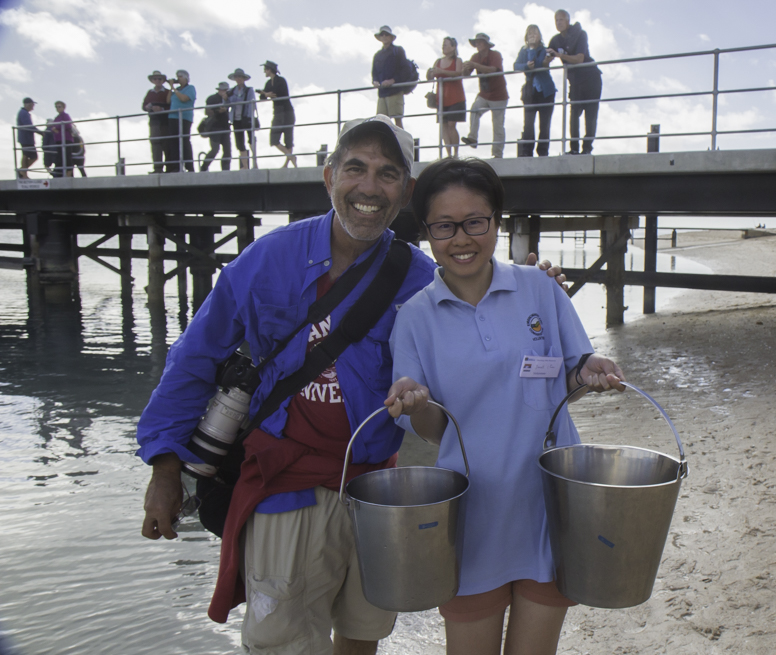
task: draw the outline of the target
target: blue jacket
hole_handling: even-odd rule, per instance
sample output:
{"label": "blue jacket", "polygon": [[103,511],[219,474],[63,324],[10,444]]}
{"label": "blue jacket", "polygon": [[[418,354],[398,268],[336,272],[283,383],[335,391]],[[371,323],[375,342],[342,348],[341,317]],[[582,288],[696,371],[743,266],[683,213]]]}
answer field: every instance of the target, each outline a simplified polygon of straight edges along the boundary
{"label": "blue jacket", "polygon": [[[137,425],[138,455],[147,462],[159,453],[174,452],[184,461],[199,462],[186,446],[215,389],[216,366],[230,356],[246,340],[255,363],[270,353],[277,342],[287,336],[301,323],[317,294],[317,281],[331,266],[331,230],[333,209],[328,214],[283,226],[258,239],[221,271],[215,286],[182,336],[170,348],[164,373]],[[337,372],[350,425],[353,430],[374,410],[382,407],[392,380],[392,362],[388,342],[399,306],[432,281],[436,265],[414,246],[412,263],[404,283],[388,310],[362,341],[350,345],[337,360]],[[403,432],[385,412],[367,424],[353,447],[353,462],[379,463],[398,451]],[[306,353],[309,330],[302,330],[272,362],[262,370],[260,386],[252,398],[251,415],[255,414],[278,380],[301,366]],[[387,229],[379,242],[358,258],[357,263],[368,257],[375,247],[380,249],[379,257],[351,294],[332,313],[332,330],[374,277],[389,248],[394,233]],[[289,399],[260,426],[265,432],[280,438],[286,423]]]}
{"label": "blue jacket", "polygon": [[538,48],[534,49],[523,46],[520,51],[513,67],[515,71],[526,71],[526,82],[529,82],[536,88],[546,97],[553,96],[556,92],[556,88],[548,69],[545,69],[534,72],[526,66],[529,61],[535,61],[535,66],[534,71],[542,67],[545,59],[547,55],[545,46],[542,45]]}

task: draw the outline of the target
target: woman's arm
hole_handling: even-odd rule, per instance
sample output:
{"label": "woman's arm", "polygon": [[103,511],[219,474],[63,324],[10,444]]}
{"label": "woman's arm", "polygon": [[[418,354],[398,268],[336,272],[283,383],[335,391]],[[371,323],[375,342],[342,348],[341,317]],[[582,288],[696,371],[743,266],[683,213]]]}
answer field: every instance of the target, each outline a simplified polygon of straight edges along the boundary
{"label": "woman's arm", "polygon": [[514,63],[513,68],[514,71],[522,71],[526,70],[527,66],[527,47],[522,47],[519,53],[517,58]]}
{"label": "woman's arm", "polygon": [[621,392],[626,388],[620,383],[626,379],[620,367],[612,360],[594,353],[587,357],[580,370],[578,365],[570,371],[567,377],[567,388],[571,390],[583,384],[587,384],[587,389],[574,397],[569,402],[573,402],[589,391],[601,392],[614,389]]}

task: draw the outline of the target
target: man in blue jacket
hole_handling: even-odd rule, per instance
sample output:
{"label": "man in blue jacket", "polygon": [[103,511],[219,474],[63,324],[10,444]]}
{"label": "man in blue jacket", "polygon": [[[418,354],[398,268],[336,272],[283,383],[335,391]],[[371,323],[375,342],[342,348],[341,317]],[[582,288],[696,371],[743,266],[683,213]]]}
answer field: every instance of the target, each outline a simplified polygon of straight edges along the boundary
{"label": "man in blue jacket", "polygon": [[23,99],[23,105],[17,115],[17,139],[22,151],[21,164],[18,170],[18,175],[20,179],[28,179],[28,169],[38,158],[34,137],[36,133],[42,135],[45,133],[33,125],[31,113],[36,103],[31,98],[27,97]]}

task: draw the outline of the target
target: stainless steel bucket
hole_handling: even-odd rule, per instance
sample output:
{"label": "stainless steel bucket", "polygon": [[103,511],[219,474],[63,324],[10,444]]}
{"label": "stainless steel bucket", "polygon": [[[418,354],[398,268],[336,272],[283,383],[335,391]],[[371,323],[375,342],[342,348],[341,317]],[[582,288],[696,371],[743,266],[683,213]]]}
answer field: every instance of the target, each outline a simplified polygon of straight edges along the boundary
{"label": "stainless steel bucket", "polygon": [[553,424],[561,408],[577,390],[570,393],[556,409],[550,423],[539,463],[542,473],[543,488],[558,589],[567,597],[581,604],[601,608],[623,608],[641,604],[650,598],[682,481],[687,475],[687,465],[679,435],[667,414],[649,395],[630,384],[623,383],[649,400],[658,410],[673,432],[679,449],[680,459],[649,450],[634,447],[584,444],[552,448],[555,442]]}
{"label": "stainless steel bucket", "polygon": [[432,467],[403,467],[370,472],[356,477],[345,485],[352,444],[367,422],[386,408],[375,411],[356,430],[348,445],[340,490],[340,500],[347,506],[353,525],[363,592],[369,603],[386,610],[400,612],[413,612],[436,607],[452,599],[458,591],[464,520],[461,502],[469,486],[469,468],[458,422],[442,405],[430,402],[443,410],[456,427],[467,475],[447,469]]}

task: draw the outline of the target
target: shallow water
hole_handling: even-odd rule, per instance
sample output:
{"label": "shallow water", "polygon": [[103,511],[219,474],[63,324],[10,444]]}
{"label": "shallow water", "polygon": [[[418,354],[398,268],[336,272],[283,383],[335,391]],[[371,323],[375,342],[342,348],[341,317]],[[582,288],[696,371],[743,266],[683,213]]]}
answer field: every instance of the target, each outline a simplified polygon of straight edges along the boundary
{"label": "shallow water", "polygon": [[[24,654],[71,653],[139,654],[154,651],[168,653],[232,653],[239,650],[240,609],[225,627],[211,622],[205,615],[217,570],[219,543],[193,519],[184,520],[177,541],[151,542],[141,537],[142,497],[150,471],[135,455],[134,426],[163,368],[166,351],[190,317],[190,309],[181,314],[174,286],[168,284],[165,315],[151,315],[144,298],[145,269],[135,262],[135,298],[122,305],[117,277],[92,261],[81,258],[80,303],[29,308],[23,272],[0,270],[3,306],[0,318],[0,495],[2,502],[0,628]],[[381,647],[381,653],[442,652],[443,634],[435,612],[402,616],[393,637]],[[604,291],[597,285],[589,285],[573,299],[586,327],[597,339],[604,339]],[[541,255],[571,267],[597,259],[597,243],[589,242],[585,250],[568,239],[564,245],[548,240]],[[632,289],[626,294],[626,321],[637,320],[641,304],[641,289]],[[677,257],[674,268],[686,272],[709,272]],[[414,446],[401,454],[405,462],[430,456]],[[680,291],[658,290],[658,306]],[[662,254],[658,270],[671,270],[671,258]],[[640,266],[639,251],[631,249],[634,269]]]}

